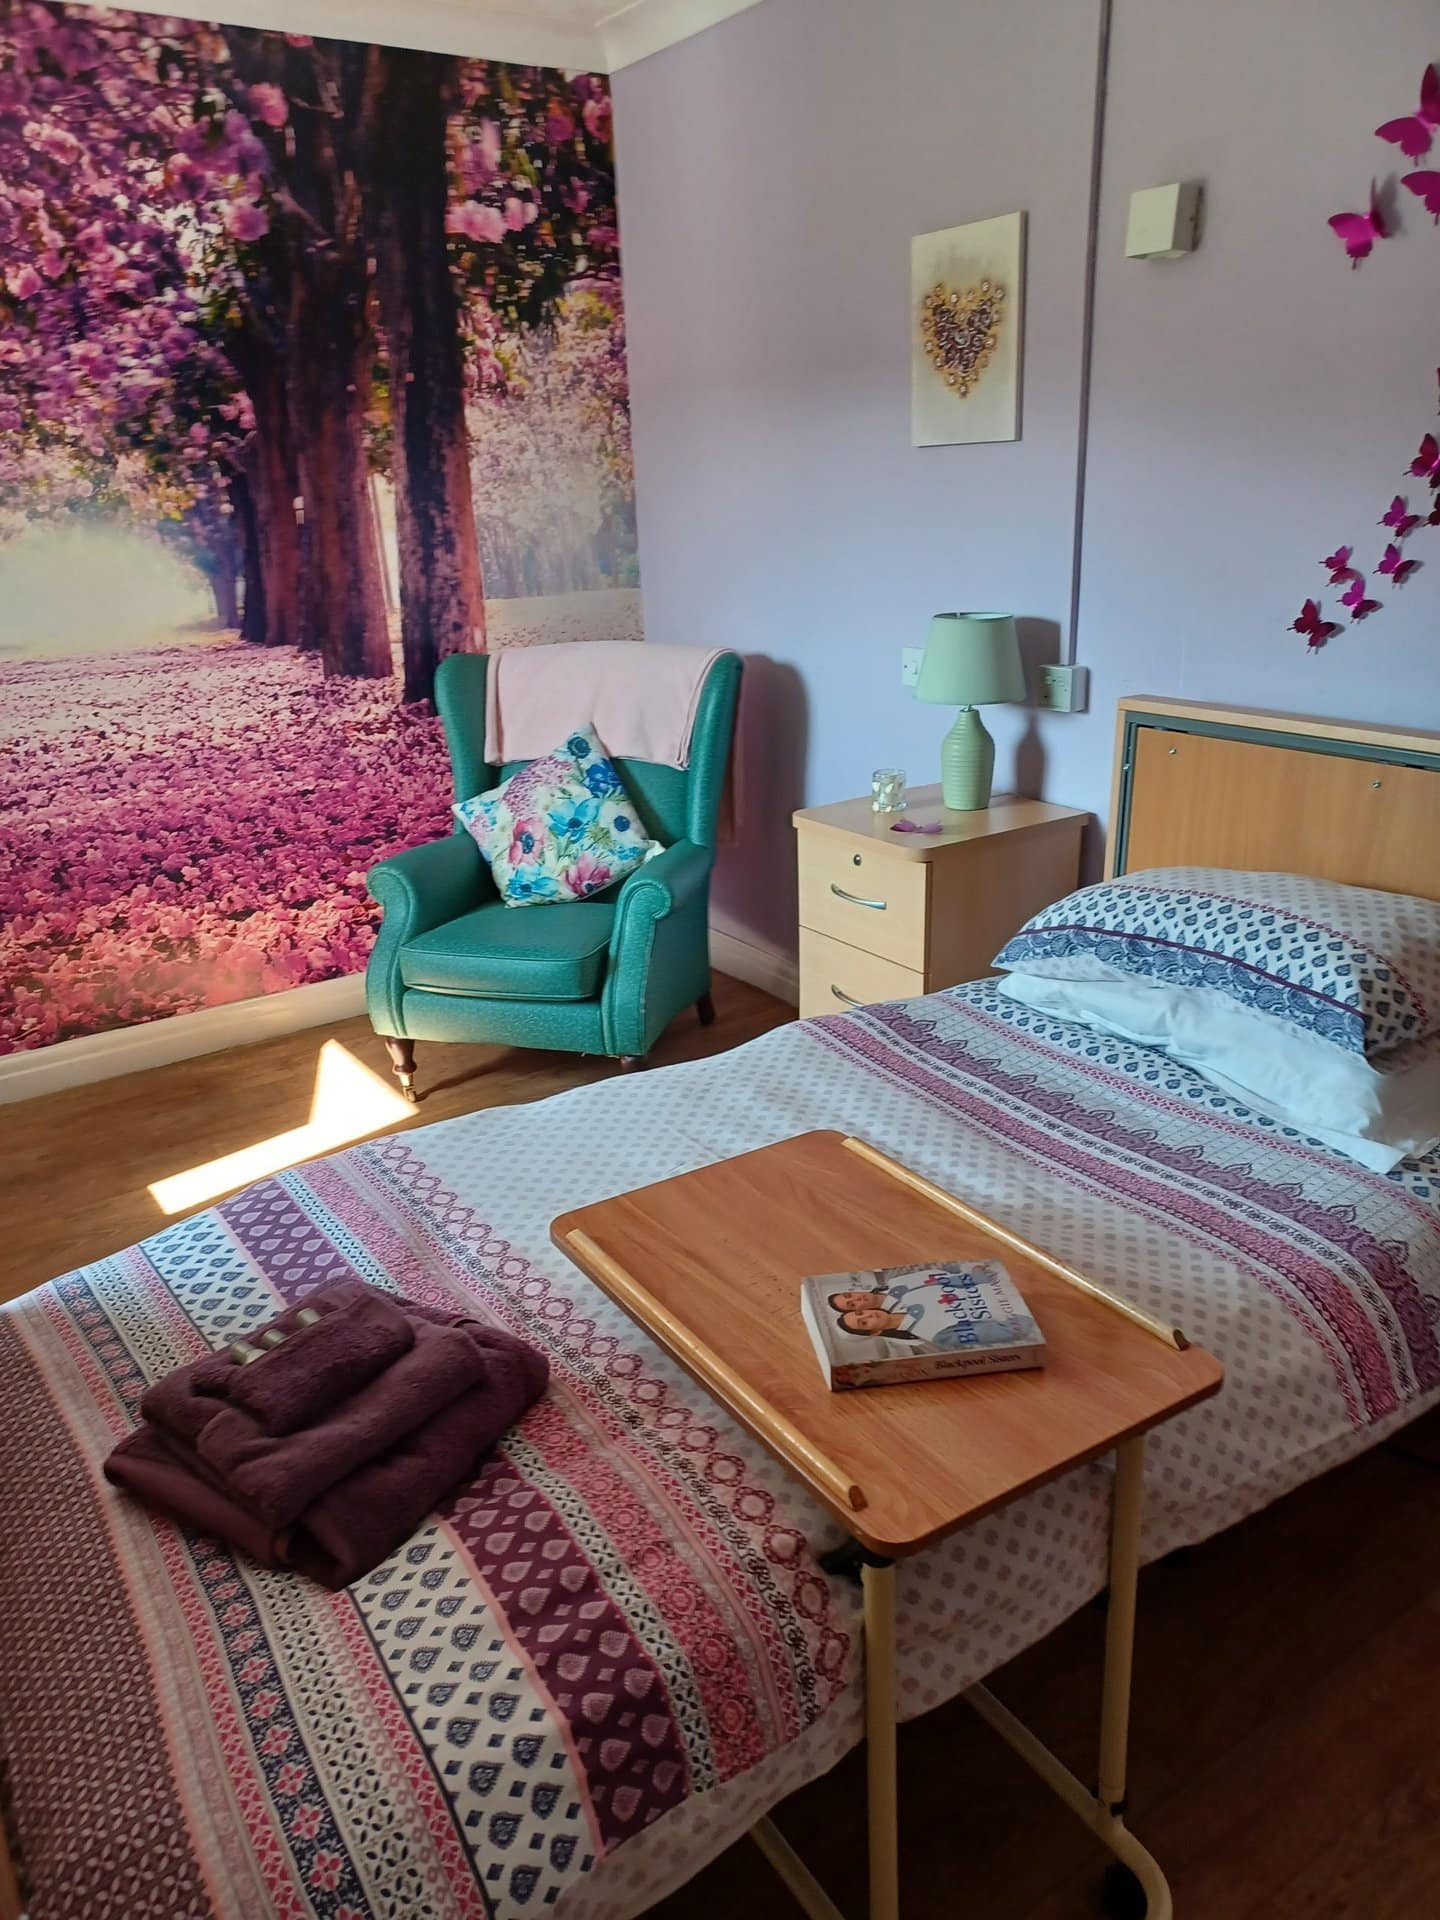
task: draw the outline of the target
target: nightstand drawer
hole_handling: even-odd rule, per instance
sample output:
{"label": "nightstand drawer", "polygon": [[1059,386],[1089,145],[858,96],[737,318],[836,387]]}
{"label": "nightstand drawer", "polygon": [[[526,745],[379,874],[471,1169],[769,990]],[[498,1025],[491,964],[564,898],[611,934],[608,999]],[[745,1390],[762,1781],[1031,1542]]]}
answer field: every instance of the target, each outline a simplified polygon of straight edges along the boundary
{"label": "nightstand drawer", "polygon": [[800,1013],[802,1018],[842,1011],[851,1005],[918,996],[925,991],[923,974],[804,927],[800,932]]}
{"label": "nightstand drawer", "polygon": [[923,973],[926,953],[928,866],[924,863],[888,857],[839,836],[801,831],[799,837],[799,916],[801,927]]}

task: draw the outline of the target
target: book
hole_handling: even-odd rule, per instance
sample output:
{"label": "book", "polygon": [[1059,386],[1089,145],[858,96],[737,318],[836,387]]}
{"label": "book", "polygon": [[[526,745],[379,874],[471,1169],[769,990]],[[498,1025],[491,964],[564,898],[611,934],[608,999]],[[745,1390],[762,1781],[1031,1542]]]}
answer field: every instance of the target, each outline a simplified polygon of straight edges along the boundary
{"label": "book", "polygon": [[1047,1358],[1044,1337],[1004,1265],[997,1260],[904,1266],[807,1277],[801,1284],[801,1311],[827,1383],[833,1391],[1041,1367]]}

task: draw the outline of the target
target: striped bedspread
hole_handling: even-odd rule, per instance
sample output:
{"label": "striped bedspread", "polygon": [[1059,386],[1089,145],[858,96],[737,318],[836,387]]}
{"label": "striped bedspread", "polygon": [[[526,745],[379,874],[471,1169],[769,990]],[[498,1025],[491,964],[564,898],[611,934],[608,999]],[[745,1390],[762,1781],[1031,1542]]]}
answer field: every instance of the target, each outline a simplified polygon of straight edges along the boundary
{"label": "striped bedspread", "polygon": [[[393,1136],[269,1181],[126,1252],[53,1282],[0,1314],[0,1769],[38,1920],[133,1920],[134,1915],[383,1917],[633,1915],[689,1876],[773,1802],[831,1764],[860,1734],[858,1613],[852,1589],[818,1568],[836,1528],[550,1245],[555,1213],[815,1127],[839,1127],[868,1139],[1217,1350],[1229,1369],[1225,1393],[1157,1434],[1150,1449],[1146,1543],[1152,1555],[1218,1530],[1407,1419],[1440,1390],[1440,1163],[1375,1176],[1238,1107],[1155,1054],[1048,1020],[984,985],[782,1029],[728,1056]],[[440,1304],[463,1299],[548,1352],[554,1386],[469,1487],[375,1574],[339,1595],[255,1566],[136,1511],[98,1472],[149,1381],[246,1330],[317,1283],[351,1274]],[[911,1715],[951,1695],[1048,1630],[1103,1584],[1107,1465],[1080,1471],[905,1566],[900,1589],[902,1710]]]}

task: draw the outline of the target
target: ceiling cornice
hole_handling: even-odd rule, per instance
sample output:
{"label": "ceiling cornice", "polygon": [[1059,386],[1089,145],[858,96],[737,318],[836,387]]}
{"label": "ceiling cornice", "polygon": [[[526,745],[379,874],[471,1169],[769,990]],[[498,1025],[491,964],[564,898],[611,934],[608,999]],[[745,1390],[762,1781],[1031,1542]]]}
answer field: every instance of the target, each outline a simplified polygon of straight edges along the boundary
{"label": "ceiling cornice", "polygon": [[[588,21],[565,7],[548,14],[543,0],[531,5],[516,0],[409,0],[402,10],[391,0],[221,0],[209,6],[191,3],[191,16],[256,27],[451,52],[520,63],[609,72],[633,63],[758,4],[758,0],[593,0]],[[113,0],[77,0],[82,5],[113,4]]]}

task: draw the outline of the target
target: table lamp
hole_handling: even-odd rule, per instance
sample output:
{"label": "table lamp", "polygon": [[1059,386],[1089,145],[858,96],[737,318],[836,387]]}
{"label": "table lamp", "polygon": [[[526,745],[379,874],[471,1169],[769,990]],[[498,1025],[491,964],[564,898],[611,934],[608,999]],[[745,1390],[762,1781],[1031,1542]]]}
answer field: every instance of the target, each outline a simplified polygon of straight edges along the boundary
{"label": "table lamp", "polygon": [[949,810],[968,811],[986,808],[990,802],[995,745],[976,708],[982,704],[1023,701],[1025,684],[1014,618],[1008,614],[992,612],[938,613],[931,621],[915,691],[918,701],[959,706],[957,719],[941,745],[942,803]]}

